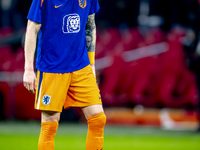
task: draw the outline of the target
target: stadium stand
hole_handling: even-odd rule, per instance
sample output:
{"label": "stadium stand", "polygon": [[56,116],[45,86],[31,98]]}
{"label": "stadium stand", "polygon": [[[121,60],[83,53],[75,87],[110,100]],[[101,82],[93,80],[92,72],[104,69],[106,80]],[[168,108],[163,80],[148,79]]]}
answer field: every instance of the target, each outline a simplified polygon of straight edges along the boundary
{"label": "stadium stand", "polygon": [[[159,107],[184,108],[190,107],[195,108],[197,101],[197,95],[196,85],[195,81],[194,74],[189,71],[186,64],[185,56],[182,45],[179,41],[184,35],[184,31],[180,32],[174,30],[180,30],[175,28],[166,35],[160,30],[154,29],[150,30],[146,37],[141,38],[138,45],[130,46],[128,48],[134,47],[134,50],[128,50],[124,48],[128,45],[126,40],[118,41],[119,44],[121,42],[126,46],[121,48],[122,50],[117,53],[114,46],[112,50],[107,47],[103,50],[108,52],[111,59],[112,57],[112,64],[101,71],[100,89],[102,93],[103,100],[106,106],[132,106],[140,104],[147,107]],[[120,39],[118,35],[117,39],[113,39],[113,41],[106,40],[108,46]],[[132,29],[133,33],[132,37],[134,36],[135,33],[139,34],[139,31],[135,31],[138,29]],[[135,39],[130,37],[129,42],[133,44]],[[184,84],[185,89],[180,91],[180,85],[182,89]],[[160,43],[165,42],[165,44],[161,45],[155,45]],[[119,33],[118,29],[116,29],[115,33]],[[125,34],[132,34],[132,32],[129,32]],[[121,35],[125,37],[131,35]],[[147,47],[152,45],[156,47]],[[97,41],[97,44],[102,41]],[[180,99],[179,102],[175,99]],[[143,37],[141,35],[137,37]],[[102,63],[97,61],[98,63],[100,64]],[[112,30],[109,29],[108,32]],[[97,51],[98,54],[98,48]]]}

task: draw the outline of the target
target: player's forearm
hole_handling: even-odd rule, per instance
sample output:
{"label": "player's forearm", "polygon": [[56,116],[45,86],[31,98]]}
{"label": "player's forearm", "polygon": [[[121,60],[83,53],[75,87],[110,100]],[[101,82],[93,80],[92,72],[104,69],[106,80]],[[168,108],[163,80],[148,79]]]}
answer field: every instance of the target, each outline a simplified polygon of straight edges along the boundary
{"label": "player's forearm", "polygon": [[32,70],[34,69],[34,57],[36,46],[37,34],[40,28],[40,25],[31,21],[28,21],[27,29],[26,33],[25,44],[25,71]]}
{"label": "player's forearm", "polygon": [[93,14],[89,16],[88,15],[88,20],[86,26],[86,34],[87,46],[88,54],[90,59],[90,63],[93,64],[94,64],[95,51],[96,43],[96,28],[95,19],[95,15]]}
{"label": "player's forearm", "polygon": [[34,55],[36,46],[36,41],[37,35],[33,34],[31,31],[27,31],[26,33],[25,48],[25,70],[33,70],[34,66],[33,68],[34,59]]}

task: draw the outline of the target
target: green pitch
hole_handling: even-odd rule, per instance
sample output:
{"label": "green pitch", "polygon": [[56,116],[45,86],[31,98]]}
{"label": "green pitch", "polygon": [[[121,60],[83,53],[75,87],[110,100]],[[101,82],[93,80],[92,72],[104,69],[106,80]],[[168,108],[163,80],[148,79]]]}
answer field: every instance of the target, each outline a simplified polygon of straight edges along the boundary
{"label": "green pitch", "polygon": [[[200,150],[200,133],[196,133],[195,131],[170,131],[153,128],[136,127],[132,127],[106,126],[105,131],[105,139],[104,150]],[[37,143],[39,134],[40,126],[39,122],[0,122],[0,150],[37,150]],[[87,130],[87,126],[84,124],[71,124],[61,123],[56,136],[55,143],[55,150],[85,150],[85,142]]]}

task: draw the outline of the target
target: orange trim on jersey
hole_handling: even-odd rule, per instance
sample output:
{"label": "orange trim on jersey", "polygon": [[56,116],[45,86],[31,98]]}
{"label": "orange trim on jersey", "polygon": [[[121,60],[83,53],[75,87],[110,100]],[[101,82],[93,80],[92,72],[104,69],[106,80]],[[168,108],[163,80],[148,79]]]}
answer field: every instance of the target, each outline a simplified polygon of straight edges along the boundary
{"label": "orange trim on jersey", "polygon": [[41,0],[41,6],[42,8],[43,1],[45,0]]}

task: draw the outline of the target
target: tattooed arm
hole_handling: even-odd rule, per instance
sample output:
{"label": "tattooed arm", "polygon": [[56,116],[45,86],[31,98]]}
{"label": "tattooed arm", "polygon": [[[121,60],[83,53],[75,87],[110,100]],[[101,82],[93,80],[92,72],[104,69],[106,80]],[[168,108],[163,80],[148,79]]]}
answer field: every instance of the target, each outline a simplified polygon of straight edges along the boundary
{"label": "tattooed arm", "polygon": [[86,34],[87,46],[88,52],[93,52],[95,51],[96,39],[96,29],[95,18],[95,14],[91,14],[93,15],[89,15],[88,18],[86,26]]}
{"label": "tattooed arm", "polygon": [[95,53],[96,39],[96,29],[95,18],[95,14],[91,14],[93,15],[89,15],[88,18],[86,26],[86,33],[87,47],[89,59],[90,59],[90,63],[93,69],[94,75],[95,73],[95,64],[94,66],[95,60],[94,62],[95,57]]}

